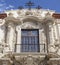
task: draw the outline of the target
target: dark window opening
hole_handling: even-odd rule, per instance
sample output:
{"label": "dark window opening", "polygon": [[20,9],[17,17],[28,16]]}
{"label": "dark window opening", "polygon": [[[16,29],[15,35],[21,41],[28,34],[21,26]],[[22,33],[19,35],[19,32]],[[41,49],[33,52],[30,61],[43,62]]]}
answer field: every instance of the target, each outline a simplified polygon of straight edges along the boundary
{"label": "dark window opening", "polygon": [[39,52],[40,48],[39,50],[39,30],[37,29],[22,29],[21,32],[21,52]]}

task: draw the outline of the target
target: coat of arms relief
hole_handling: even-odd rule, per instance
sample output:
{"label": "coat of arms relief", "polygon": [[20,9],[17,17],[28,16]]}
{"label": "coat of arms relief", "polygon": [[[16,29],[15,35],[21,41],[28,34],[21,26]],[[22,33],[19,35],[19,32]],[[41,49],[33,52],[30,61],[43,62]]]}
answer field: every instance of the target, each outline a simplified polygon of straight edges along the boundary
{"label": "coat of arms relief", "polygon": [[7,57],[11,60],[8,61],[10,61],[10,65],[48,65],[48,62],[46,62],[50,60],[46,58],[48,57],[46,57],[41,58],[40,56],[33,56],[33,55],[21,56],[20,55],[18,56],[10,55],[10,54],[5,57]]}

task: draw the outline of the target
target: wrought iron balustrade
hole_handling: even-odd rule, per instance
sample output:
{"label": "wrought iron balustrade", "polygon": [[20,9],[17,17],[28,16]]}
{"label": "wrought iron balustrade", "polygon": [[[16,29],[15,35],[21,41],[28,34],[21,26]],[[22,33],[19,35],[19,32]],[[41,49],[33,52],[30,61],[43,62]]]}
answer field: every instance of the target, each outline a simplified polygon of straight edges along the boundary
{"label": "wrought iron balustrade", "polygon": [[15,52],[19,52],[17,53],[24,52],[38,52],[42,53],[43,51],[43,53],[47,52],[47,45],[45,44],[37,44],[39,45],[35,44],[15,44]]}

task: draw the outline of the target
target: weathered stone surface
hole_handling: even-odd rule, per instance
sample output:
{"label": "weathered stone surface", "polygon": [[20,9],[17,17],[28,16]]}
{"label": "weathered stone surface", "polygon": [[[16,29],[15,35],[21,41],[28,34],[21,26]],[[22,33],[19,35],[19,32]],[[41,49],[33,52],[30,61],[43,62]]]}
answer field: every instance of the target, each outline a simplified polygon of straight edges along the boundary
{"label": "weathered stone surface", "polygon": [[[21,9],[23,10],[18,10],[6,11],[7,15],[8,16],[4,19],[0,19],[0,54],[1,52],[0,57],[1,58],[0,65],[4,64],[2,65],[51,65],[49,64],[53,65],[57,65],[60,60],[60,59],[57,58],[60,58],[60,24],[59,26],[60,19],[58,20],[52,17],[52,16],[54,12],[55,11],[43,10],[44,9],[36,10],[38,9],[27,10]],[[29,54],[27,53],[21,54],[21,45],[20,47],[16,49],[16,52],[17,56],[15,54],[11,54],[14,53],[15,45],[16,44],[21,44],[21,29],[39,29],[39,44],[43,44],[46,46],[43,48],[44,47],[40,47],[40,52],[38,53],[38,51],[36,55],[36,53],[33,54],[29,53]],[[48,54],[43,56],[44,53]],[[39,54],[40,53],[42,53],[42,56]],[[57,62],[55,58],[59,59],[57,60]],[[53,60],[50,58],[54,58]],[[44,48],[46,50],[43,50]],[[20,54],[20,55],[18,54],[19,52]],[[16,57],[18,56],[18,58]]]}

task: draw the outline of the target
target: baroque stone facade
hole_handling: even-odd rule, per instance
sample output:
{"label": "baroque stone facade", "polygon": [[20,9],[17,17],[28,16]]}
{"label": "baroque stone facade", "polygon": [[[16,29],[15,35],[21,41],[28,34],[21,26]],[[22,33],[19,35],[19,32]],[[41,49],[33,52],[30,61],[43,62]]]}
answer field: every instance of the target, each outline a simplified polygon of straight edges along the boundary
{"label": "baroque stone facade", "polygon": [[[60,15],[55,13],[55,12],[51,10],[47,10],[41,9],[40,10],[36,9],[26,10],[28,9],[24,9],[20,10],[16,10],[6,11],[5,12],[7,16],[3,15],[3,17],[1,13],[0,18],[0,64],[3,65],[40,65],[38,64],[43,65],[51,65],[49,64],[55,65],[55,64],[57,65],[60,60]],[[16,47],[17,44],[21,44],[21,30],[23,29],[38,29],[39,31],[39,45],[43,45],[45,46],[40,46],[40,52],[21,52],[21,46]]]}

